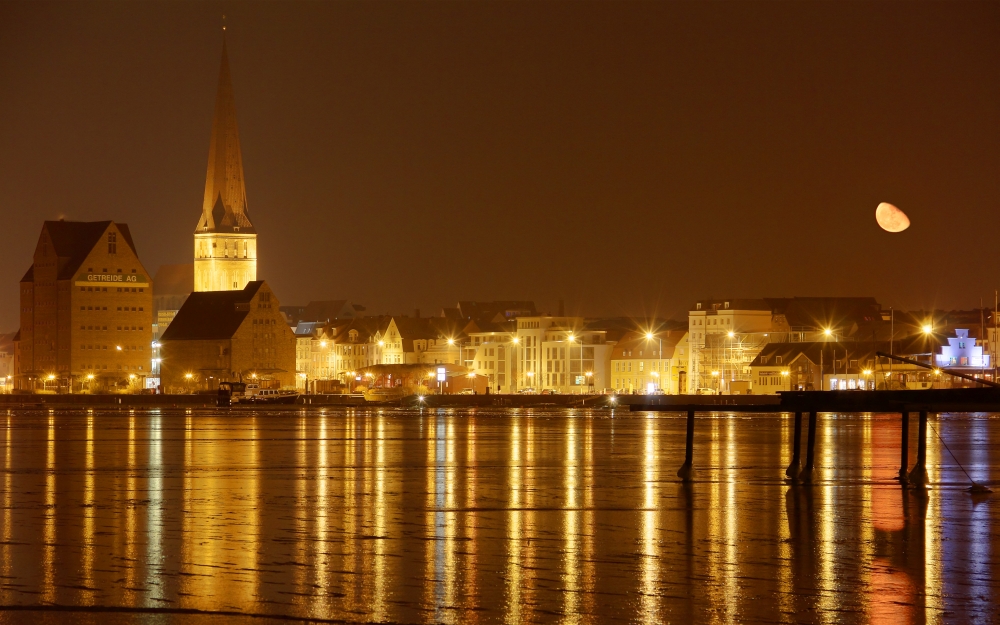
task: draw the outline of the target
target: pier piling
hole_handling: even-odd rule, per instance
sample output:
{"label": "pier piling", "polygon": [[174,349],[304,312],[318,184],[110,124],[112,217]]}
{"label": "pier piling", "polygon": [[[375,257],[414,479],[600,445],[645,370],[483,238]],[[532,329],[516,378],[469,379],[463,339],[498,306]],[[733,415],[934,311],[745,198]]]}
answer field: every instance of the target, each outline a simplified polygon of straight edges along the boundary
{"label": "pier piling", "polygon": [[802,411],[795,411],[794,416],[793,449],[791,462],[785,472],[785,476],[794,480],[798,478],[800,458]]}
{"label": "pier piling", "polygon": [[695,411],[692,409],[687,410],[686,439],[685,462],[677,473],[678,477],[685,482],[691,481],[693,474],[693,447]]}
{"label": "pier piling", "polygon": [[811,481],[814,464],[814,456],[816,432],[817,420],[817,411],[809,411],[809,418],[806,457],[805,466],[799,476],[800,481],[807,483]]}

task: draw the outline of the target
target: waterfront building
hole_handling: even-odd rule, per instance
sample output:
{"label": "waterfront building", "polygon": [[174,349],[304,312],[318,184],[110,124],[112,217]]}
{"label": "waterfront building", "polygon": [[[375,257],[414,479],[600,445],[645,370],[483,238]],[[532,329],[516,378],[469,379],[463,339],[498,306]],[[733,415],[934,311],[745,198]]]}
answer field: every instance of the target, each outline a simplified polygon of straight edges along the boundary
{"label": "waterfront building", "polygon": [[853,340],[878,334],[891,323],[888,313],[882,309],[873,297],[796,297],[790,298],[737,299],[705,300],[696,302],[689,313],[690,346],[688,392],[695,393],[701,388],[723,393],[741,393],[749,391],[754,383],[750,364],[768,343]]}
{"label": "waterfront building", "polygon": [[615,344],[611,356],[611,388],[620,393],[638,393],[649,394],[653,393],[676,394],[686,391],[686,376],[689,349],[688,332],[684,330],[657,332],[630,332]]}
{"label": "waterfront building", "polygon": [[257,235],[248,214],[242,159],[234,98],[226,49],[224,42],[209,150],[209,155],[202,213],[194,233],[194,288],[195,292],[240,290],[257,278]]}
{"label": "waterfront building", "polygon": [[540,390],[549,389],[558,393],[583,393],[608,387],[610,383],[609,367],[613,342],[607,341],[607,329],[590,328],[583,317],[534,316],[517,318],[517,369],[516,384],[518,388],[532,387]]}
{"label": "waterfront building", "polygon": [[497,322],[491,321],[471,322],[466,329],[467,341],[471,347],[468,372],[485,379],[491,392],[512,393],[517,391],[518,364],[517,349],[519,341],[515,342],[518,321],[514,320]]}
{"label": "waterfront building", "polygon": [[20,282],[20,324],[15,385],[19,389],[71,392],[86,390],[128,391],[142,388],[151,363],[150,348],[152,341],[152,290],[148,274],[139,260],[128,226],[110,221],[90,222],[60,221],[45,221],[34,252],[33,262]]}
{"label": "waterfront building", "polygon": [[215,389],[222,380],[256,381],[264,388],[294,388],[295,382],[296,338],[280,314],[278,301],[265,281],[252,281],[239,291],[192,292],[160,339],[161,367],[161,382],[165,393]]}

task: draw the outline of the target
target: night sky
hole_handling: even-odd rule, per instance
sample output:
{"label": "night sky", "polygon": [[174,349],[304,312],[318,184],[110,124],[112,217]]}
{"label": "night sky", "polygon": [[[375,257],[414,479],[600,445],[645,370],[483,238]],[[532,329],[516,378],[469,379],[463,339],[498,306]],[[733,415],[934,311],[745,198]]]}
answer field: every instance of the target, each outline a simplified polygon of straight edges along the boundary
{"label": "night sky", "polygon": [[[5,235],[0,251],[0,332],[17,327],[17,282],[29,265],[43,219],[114,220],[129,223],[145,268],[192,261],[192,235],[200,213],[221,50],[223,12],[242,143],[250,215],[259,233],[258,277],[269,281],[283,304],[345,298],[379,312],[434,314],[461,299],[532,299],[553,313],[561,297],[568,313],[682,317],[696,297],[871,296],[896,308],[975,307],[998,287],[995,245],[1000,239],[1000,3],[337,3],[0,3],[0,209]],[[899,235],[878,230],[873,211],[883,200],[906,210],[913,226]]]}

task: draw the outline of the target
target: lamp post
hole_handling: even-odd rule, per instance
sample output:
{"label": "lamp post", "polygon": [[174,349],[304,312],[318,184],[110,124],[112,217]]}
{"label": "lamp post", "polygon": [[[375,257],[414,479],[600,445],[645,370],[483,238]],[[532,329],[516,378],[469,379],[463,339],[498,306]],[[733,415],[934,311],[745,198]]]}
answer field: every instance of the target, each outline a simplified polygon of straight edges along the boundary
{"label": "lamp post", "polygon": [[[514,336],[511,340],[512,346],[513,344],[509,361],[510,363],[519,363],[518,358],[516,358],[520,355],[520,351],[518,348],[520,342],[518,337]],[[518,364],[514,364],[517,369],[515,375],[511,376],[512,384],[512,390],[515,394],[518,389],[518,377],[521,373],[521,366]]]}
{"label": "lamp post", "polygon": [[[663,369],[662,346],[662,336],[657,336],[658,340],[658,350],[657,352],[659,364],[659,370],[662,371]],[[652,332],[647,332],[646,337],[647,341],[652,340],[654,336]],[[657,379],[657,388],[661,390],[663,389],[659,380],[659,375],[656,375]],[[669,377],[668,380],[669,383]]]}
{"label": "lamp post", "polygon": [[785,390],[791,390],[790,387],[790,372],[786,369],[781,371],[781,374],[785,381],[785,384],[789,387]]}
{"label": "lamp post", "polygon": [[593,388],[593,372],[589,371],[588,370],[585,374],[587,381],[588,386],[588,390],[592,393],[594,389]]}
{"label": "lamp post", "polygon": [[534,371],[527,371],[526,374],[528,378],[529,386],[533,388],[534,386],[533,379],[534,375]]}
{"label": "lamp post", "polygon": [[[584,366],[583,365],[583,342],[582,337],[579,342],[580,346],[580,372],[583,373]],[[574,334],[570,333],[568,336],[568,341],[572,343],[573,342],[578,342]],[[580,393],[583,394],[582,388]]]}

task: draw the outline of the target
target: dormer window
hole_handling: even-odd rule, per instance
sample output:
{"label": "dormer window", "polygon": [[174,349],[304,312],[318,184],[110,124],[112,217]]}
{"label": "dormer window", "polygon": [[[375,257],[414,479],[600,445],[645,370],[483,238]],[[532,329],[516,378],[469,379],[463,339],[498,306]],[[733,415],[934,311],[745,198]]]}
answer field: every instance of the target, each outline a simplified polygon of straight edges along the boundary
{"label": "dormer window", "polygon": [[117,244],[117,232],[109,232],[107,237],[108,247],[108,254],[116,254]]}
{"label": "dormer window", "polygon": [[724,302],[724,307],[725,309],[729,309],[730,305],[728,301],[726,302]]}

